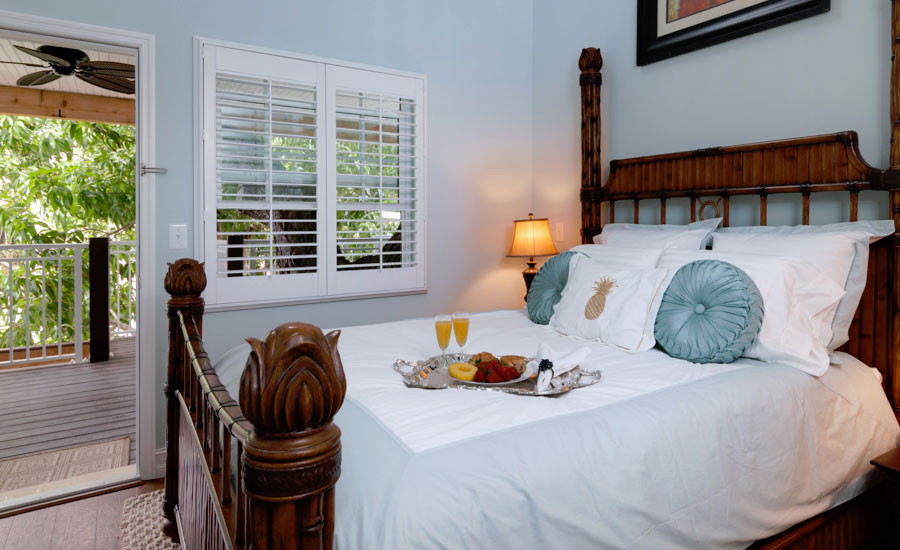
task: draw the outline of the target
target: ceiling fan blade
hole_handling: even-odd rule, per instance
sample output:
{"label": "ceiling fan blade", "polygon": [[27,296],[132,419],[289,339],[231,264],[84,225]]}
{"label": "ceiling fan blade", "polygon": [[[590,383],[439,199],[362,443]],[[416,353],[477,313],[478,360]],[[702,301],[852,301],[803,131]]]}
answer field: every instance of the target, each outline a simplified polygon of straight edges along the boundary
{"label": "ceiling fan blade", "polygon": [[16,83],[19,86],[37,86],[49,83],[54,81],[61,77],[48,70],[46,71],[41,71],[28,74],[19,78]]}
{"label": "ceiling fan blade", "polygon": [[46,65],[21,62],[11,61],[4,61],[0,60],[0,64],[13,64],[32,67],[46,67],[44,66]]}
{"label": "ceiling fan blade", "polygon": [[78,69],[89,69],[95,74],[121,78],[135,79],[135,69],[134,65],[116,62],[100,61],[89,61],[78,64]]}
{"label": "ceiling fan blade", "polygon": [[87,74],[79,72],[75,74],[76,77],[95,86],[103,88],[112,91],[125,94],[134,94],[135,88],[134,82],[126,79],[96,74]]}
{"label": "ceiling fan blade", "polygon": [[45,61],[55,63],[63,67],[70,67],[72,64],[67,60],[60,57],[36,50],[17,45],[13,45],[16,49]]}

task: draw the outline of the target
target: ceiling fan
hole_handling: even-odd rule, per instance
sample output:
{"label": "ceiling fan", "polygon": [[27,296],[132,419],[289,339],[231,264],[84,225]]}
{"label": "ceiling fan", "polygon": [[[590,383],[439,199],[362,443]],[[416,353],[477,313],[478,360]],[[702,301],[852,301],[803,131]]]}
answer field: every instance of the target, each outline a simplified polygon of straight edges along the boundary
{"label": "ceiling fan", "polygon": [[40,46],[36,49],[15,45],[16,49],[44,61],[48,65],[10,61],[0,61],[0,63],[13,64],[46,68],[44,70],[26,74],[16,81],[17,86],[38,86],[52,82],[63,76],[73,76],[95,86],[123,94],[135,94],[135,70],[134,65],[107,61],[91,61],[86,53],[77,49],[45,45]]}

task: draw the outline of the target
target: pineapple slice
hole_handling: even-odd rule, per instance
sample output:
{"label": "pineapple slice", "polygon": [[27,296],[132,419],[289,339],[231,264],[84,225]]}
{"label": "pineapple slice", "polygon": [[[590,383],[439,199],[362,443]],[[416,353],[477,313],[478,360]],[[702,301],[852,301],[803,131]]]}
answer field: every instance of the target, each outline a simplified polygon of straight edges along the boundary
{"label": "pineapple slice", "polygon": [[468,363],[454,363],[448,366],[448,371],[451,376],[457,379],[465,381],[469,381],[473,380],[478,369],[475,366]]}

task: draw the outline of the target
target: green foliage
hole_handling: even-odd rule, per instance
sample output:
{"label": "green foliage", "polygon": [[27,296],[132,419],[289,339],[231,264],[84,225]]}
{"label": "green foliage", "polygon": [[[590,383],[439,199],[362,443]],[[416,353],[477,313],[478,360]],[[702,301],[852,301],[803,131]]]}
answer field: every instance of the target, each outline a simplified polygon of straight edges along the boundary
{"label": "green foliage", "polygon": [[0,116],[0,243],[38,243],[83,242],[89,236],[113,236],[119,240],[134,239],[135,202],[134,183],[135,155],[135,134],[132,126],[93,123],[56,119]]}
{"label": "green foliage", "polygon": [[[89,237],[105,236],[118,241],[135,239],[135,135],[133,127],[55,119],[0,116],[0,244],[40,244],[85,243]],[[56,251],[29,251],[23,255],[44,260],[9,262],[2,259],[22,257],[22,252],[0,249],[0,347],[8,347],[11,338],[14,346],[72,342],[75,333],[74,258],[59,262]],[[128,297],[134,298],[133,280],[129,279],[127,258],[115,255],[111,260],[110,303],[127,303]],[[82,324],[84,337],[88,337],[88,266],[86,250],[77,250],[83,260]],[[126,307],[119,319],[111,319],[115,324],[130,323]]]}
{"label": "green foliage", "polygon": [[[399,145],[366,143],[337,140],[337,174],[372,176],[372,180],[359,186],[338,186],[336,192],[338,200],[345,207],[336,211],[338,237],[363,240],[382,238],[386,243],[400,227],[400,221],[382,221],[379,204],[396,205],[401,201],[396,182],[399,174]],[[315,173],[317,169],[314,153],[299,153],[296,149],[315,149],[315,141],[310,138],[291,138],[272,136],[272,170],[281,173]],[[271,213],[267,210],[221,209],[216,213],[219,220],[218,231],[226,233],[243,233],[246,239],[262,238],[269,231],[267,221]],[[379,251],[369,243],[340,244],[340,252],[348,263],[357,262]],[[240,183],[223,183],[221,191],[225,195],[243,193],[264,193],[264,185]],[[300,215],[298,211],[274,210],[274,218],[280,220],[310,219],[311,215]],[[305,236],[276,237],[276,245],[302,247]],[[262,275],[269,267],[266,262],[245,258],[245,267]],[[287,226],[290,221],[281,224],[282,229],[310,231],[315,229],[311,224]],[[299,201],[304,197],[294,188],[289,191],[276,185],[277,193],[296,193]],[[383,187],[379,188],[377,176],[384,176]],[[265,137],[259,137],[259,144],[265,144]],[[313,260],[300,260],[293,263],[309,262]],[[313,253],[309,250],[298,253]]]}
{"label": "green foliage", "polygon": [[[375,143],[344,142],[339,141],[337,145],[337,154],[339,158],[337,169],[338,174],[373,176],[382,176],[388,181],[399,176],[398,167],[386,166],[399,154],[399,146]],[[337,229],[339,237],[358,239],[376,239],[381,237],[386,241],[391,238],[391,234],[400,228],[400,222],[381,222],[381,209],[346,209],[337,211]],[[397,188],[368,186],[364,183],[358,187],[337,186],[337,196],[340,203],[347,204],[376,204],[381,200],[386,205],[399,203],[399,193]],[[357,262],[367,255],[380,251],[367,243],[345,244],[341,251],[349,262]]]}

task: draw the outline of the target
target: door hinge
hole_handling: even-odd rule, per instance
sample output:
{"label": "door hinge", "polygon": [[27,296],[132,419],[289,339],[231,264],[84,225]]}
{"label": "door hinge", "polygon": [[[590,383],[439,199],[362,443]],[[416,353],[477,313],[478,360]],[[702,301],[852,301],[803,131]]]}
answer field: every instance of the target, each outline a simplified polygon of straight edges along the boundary
{"label": "door hinge", "polygon": [[148,174],[158,174],[163,175],[167,174],[167,169],[165,168],[149,167],[142,163],[141,162],[140,169],[140,175],[144,176]]}

